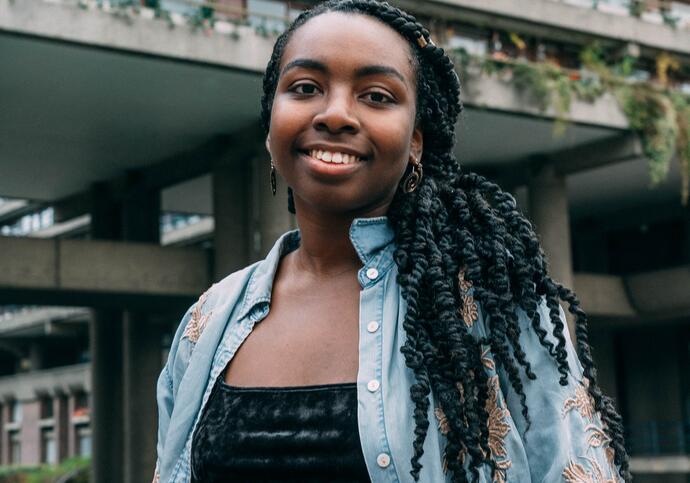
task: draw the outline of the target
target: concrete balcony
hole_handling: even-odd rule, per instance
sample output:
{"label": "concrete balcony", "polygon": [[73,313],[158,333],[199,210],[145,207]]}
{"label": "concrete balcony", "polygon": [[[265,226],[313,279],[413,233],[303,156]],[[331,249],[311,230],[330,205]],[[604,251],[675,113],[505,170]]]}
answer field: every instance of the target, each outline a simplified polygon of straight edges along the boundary
{"label": "concrete balcony", "polygon": [[35,401],[39,395],[48,395],[52,396],[80,391],[90,393],[91,388],[90,365],[85,363],[76,365],[0,377],[0,400]]}
{"label": "concrete balcony", "polygon": [[[238,27],[237,39],[216,31],[196,31],[185,25],[171,29],[166,21],[135,16],[127,21],[110,13],[37,0],[18,2],[0,0],[0,63],[13,66],[0,80],[4,108],[0,115],[0,156],[11,164],[0,182],[0,194],[47,201],[73,195],[98,180],[109,179],[129,169],[141,169],[182,152],[196,149],[220,133],[235,133],[257,121],[259,115],[260,81],[275,38],[259,35],[250,27]],[[592,104],[575,101],[567,117],[572,124],[561,138],[554,137],[552,121],[556,114],[551,110],[542,113],[529,98],[507,81],[477,73],[464,80],[462,97],[467,110],[456,128],[460,141],[456,154],[468,167],[524,159],[533,155],[611,138],[627,128],[627,122],[613,99],[605,96]],[[504,138],[502,131],[515,140],[510,146],[495,142],[494,137]],[[59,166],[71,176],[60,176],[55,167]],[[43,172],[47,175],[37,179],[32,172]]]}
{"label": "concrete balcony", "polygon": [[422,2],[411,0],[401,0],[394,2],[405,8],[428,16],[492,26],[495,28],[528,33],[539,37],[557,39],[569,42],[584,43],[589,42],[593,38],[614,42],[630,42],[640,45],[644,54],[653,55],[663,51],[672,52],[690,60],[690,30],[682,29],[674,29],[669,26],[652,23],[630,16],[622,16],[607,12],[604,8],[598,10],[551,0],[531,0],[527,1],[495,0],[488,2],[481,0],[438,0]]}

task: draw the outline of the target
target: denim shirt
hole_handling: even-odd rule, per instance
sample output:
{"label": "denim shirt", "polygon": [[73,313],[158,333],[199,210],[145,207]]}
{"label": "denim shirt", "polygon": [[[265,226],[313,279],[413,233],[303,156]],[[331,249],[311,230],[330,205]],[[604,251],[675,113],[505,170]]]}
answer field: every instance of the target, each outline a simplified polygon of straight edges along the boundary
{"label": "denim shirt", "polygon": [[[495,364],[489,348],[483,348],[482,361],[489,376],[489,446],[498,470],[493,476],[488,464],[480,468],[480,482],[541,482],[618,481],[608,437],[587,393],[580,364],[566,331],[566,347],[570,369],[567,386],[560,386],[556,362],[539,341],[526,314],[519,311],[520,341],[538,379],[531,380],[521,375],[532,425],[527,433],[519,398],[511,388],[506,373]],[[191,445],[193,432],[211,392],[214,382],[254,327],[268,314],[274,277],[281,257],[299,245],[299,229],[281,235],[265,259],[230,275],[210,288],[184,315],[174,337],[167,362],[157,381],[157,398],[159,414],[156,470],[154,480],[166,482],[189,482],[191,471]],[[406,339],[403,323],[406,307],[397,279],[397,267],[392,256],[395,248],[393,231],[386,217],[354,219],[350,229],[350,238],[363,265],[357,274],[361,288],[359,306],[359,365],[357,381],[359,435],[368,472],[373,482],[410,482],[415,423],[413,417],[414,408],[409,391],[416,378],[399,351]],[[442,410],[430,395],[429,428],[421,461],[420,481],[432,483],[450,481],[450,472],[445,471],[445,435],[448,426]],[[466,293],[472,309],[465,320],[470,331],[479,339],[486,334],[487,327],[480,305],[473,301],[470,286]],[[548,310],[543,302],[539,308],[541,324],[549,333],[547,338],[555,344]]]}

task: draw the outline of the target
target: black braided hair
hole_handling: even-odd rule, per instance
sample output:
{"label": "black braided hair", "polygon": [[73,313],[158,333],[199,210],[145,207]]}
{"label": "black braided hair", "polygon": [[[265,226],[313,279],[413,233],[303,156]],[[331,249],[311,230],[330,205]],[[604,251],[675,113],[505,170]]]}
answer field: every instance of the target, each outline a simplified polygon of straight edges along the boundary
{"label": "black braided hair", "polygon": [[[514,198],[493,183],[474,173],[462,173],[452,151],[455,141],[455,123],[462,110],[459,80],[452,62],[443,49],[432,44],[429,32],[411,15],[386,3],[373,0],[330,0],[300,14],[277,40],[263,79],[262,124],[267,133],[284,49],[294,31],[315,16],[332,11],[368,15],[391,27],[412,44],[417,91],[416,121],[423,131],[423,155],[424,177],[414,193],[397,192],[387,215],[394,229],[397,248],[394,257],[400,273],[398,277],[408,308],[403,324],[407,337],[401,351],[416,380],[409,391],[414,407],[415,433],[411,475],[417,482],[422,465],[420,461],[429,425],[428,414],[432,392],[445,413],[448,424],[446,456],[463,454],[463,458],[446,457],[454,481],[464,482],[478,479],[478,467],[487,463],[496,472],[496,465],[490,458],[487,423],[488,376],[481,363],[481,347],[488,346],[521,402],[523,414],[529,428],[530,419],[520,371],[530,380],[536,377],[519,342],[520,331],[515,310],[522,309],[531,320],[532,329],[557,363],[560,385],[567,385],[568,367],[564,324],[559,314],[559,301],[565,301],[576,322],[576,348],[583,367],[589,393],[611,439],[615,462],[624,480],[630,480],[627,455],[624,446],[622,422],[611,400],[603,395],[598,385],[587,336],[586,316],[573,292],[553,281],[547,273],[547,262],[531,224],[518,210]],[[460,296],[458,274],[461,269],[474,288],[474,297],[479,301],[488,321],[487,336],[478,341],[467,329],[462,318],[463,300]],[[548,308],[555,345],[547,339],[548,331],[541,326],[538,306],[543,298]],[[288,188],[290,212],[295,213],[292,191]]]}

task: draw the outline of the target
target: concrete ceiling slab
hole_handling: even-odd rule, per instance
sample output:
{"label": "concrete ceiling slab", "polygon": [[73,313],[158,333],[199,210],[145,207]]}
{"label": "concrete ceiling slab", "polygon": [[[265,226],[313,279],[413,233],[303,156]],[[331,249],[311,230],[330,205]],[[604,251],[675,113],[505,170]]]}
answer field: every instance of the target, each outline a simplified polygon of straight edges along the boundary
{"label": "concrete ceiling slab", "polygon": [[[219,134],[237,131],[258,120],[262,78],[258,73],[221,66],[178,60],[21,35],[0,33],[0,65],[7,66],[0,78],[0,196],[52,201],[87,189],[94,183],[118,177],[131,169],[145,168],[175,154],[193,149]],[[456,155],[462,165],[470,169],[490,166],[498,169],[537,154],[546,154],[617,135],[620,130],[598,125],[570,124],[560,136],[554,135],[552,120],[533,116],[471,106],[466,108],[458,125]],[[677,168],[672,172],[669,181],[651,191],[643,159],[577,174],[569,179],[573,209],[580,214],[601,204],[633,203],[643,198],[678,199],[679,187]],[[167,208],[187,211],[183,200],[195,198],[194,205],[202,212],[210,212],[210,196],[197,194],[201,185],[209,187],[206,181],[190,185],[164,200]]]}
{"label": "concrete ceiling slab", "polygon": [[0,65],[5,65],[0,80],[0,196],[52,200],[86,189],[94,182],[108,180],[130,169],[145,167],[173,154],[194,148],[217,134],[233,132],[246,126],[258,119],[261,79],[256,74],[204,65],[170,60],[29,37],[0,34]]}

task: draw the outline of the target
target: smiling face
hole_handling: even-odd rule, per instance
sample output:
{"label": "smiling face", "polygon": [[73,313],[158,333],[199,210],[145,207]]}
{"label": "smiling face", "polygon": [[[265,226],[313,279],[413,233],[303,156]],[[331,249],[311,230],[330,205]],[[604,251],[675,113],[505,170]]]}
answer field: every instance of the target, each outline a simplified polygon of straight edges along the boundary
{"label": "smiling face", "polygon": [[415,124],[416,84],[410,45],[402,36],[376,19],[361,14],[327,12],[309,20],[295,31],[285,48],[279,68],[280,73],[273,101],[267,145],[277,170],[292,188],[297,212],[303,209],[355,216],[376,216],[385,214],[408,164],[415,158],[421,160],[422,134]]}

